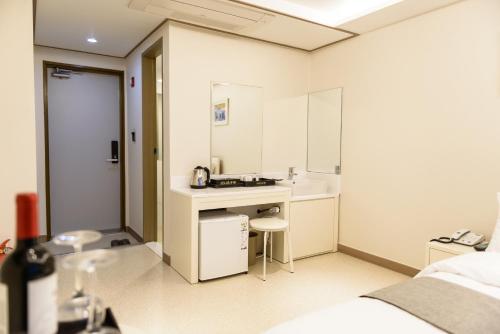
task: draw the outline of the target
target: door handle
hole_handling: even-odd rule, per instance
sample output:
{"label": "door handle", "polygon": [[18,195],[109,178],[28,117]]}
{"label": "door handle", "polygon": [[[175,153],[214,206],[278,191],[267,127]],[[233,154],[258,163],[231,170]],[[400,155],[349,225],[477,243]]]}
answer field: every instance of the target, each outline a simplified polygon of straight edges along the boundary
{"label": "door handle", "polygon": [[118,155],[118,141],[116,140],[112,140],[111,143],[111,158],[105,160],[108,162],[115,164],[119,162]]}

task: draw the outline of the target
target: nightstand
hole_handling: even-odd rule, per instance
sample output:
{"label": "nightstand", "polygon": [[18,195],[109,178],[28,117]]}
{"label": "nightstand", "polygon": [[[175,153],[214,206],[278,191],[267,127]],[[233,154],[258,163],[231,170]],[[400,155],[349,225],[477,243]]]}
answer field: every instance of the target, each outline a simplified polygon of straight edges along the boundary
{"label": "nightstand", "polygon": [[426,261],[426,265],[455,256],[476,251],[474,247],[468,246],[452,243],[447,244],[434,241],[427,242],[426,252],[426,256],[425,261]]}

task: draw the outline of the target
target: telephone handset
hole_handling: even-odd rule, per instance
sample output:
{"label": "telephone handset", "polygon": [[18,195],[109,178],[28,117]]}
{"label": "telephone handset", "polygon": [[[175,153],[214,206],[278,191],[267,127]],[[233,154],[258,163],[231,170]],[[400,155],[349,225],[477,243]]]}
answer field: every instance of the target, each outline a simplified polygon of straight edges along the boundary
{"label": "telephone handset", "polygon": [[441,237],[437,239],[433,239],[430,241],[437,241],[443,243],[455,243],[464,245],[469,246],[474,246],[480,243],[485,239],[483,235],[474,233],[467,229],[461,229],[456,231],[449,237]]}

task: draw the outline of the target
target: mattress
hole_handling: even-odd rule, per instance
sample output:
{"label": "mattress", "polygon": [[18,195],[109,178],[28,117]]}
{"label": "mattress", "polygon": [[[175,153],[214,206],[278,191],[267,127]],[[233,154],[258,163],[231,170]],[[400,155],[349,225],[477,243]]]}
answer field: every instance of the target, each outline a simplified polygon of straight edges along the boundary
{"label": "mattress", "polygon": [[[276,326],[267,331],[268,334],[329,333],[404,333],[409,334],[444,333],[444,332],[430,324],[396,307],[379,300],[367,298],[358,298],[351,301],[314,312]],[[494,253],[476,252],[455,257],[432,264],[419,273],[416,277],[431,277],[457,284],[472,290],[500,299],[500,253]]]}

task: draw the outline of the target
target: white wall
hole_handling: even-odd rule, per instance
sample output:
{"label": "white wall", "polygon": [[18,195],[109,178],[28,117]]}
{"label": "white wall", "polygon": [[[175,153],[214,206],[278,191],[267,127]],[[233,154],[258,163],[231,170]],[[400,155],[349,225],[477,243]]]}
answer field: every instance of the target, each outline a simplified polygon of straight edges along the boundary
{"label": "white wall", "polygon": [[196,165],[210,166],[210,90],[212,81],[227,82],[264,87],[264,127],[263,170],[268,171],[286,171],[286,167],[294,165],[305,170],[306,160],[306,115],[309,61],[308,53],[273,45],[169,22],[160,28],[137,48],[126,60],[127,72],[127,81],[134,75],[136,84],[135,88],[127,87],[128,134],[134,128],[137,134],[137,141],[133,144],[129,141],[129,167],[128,174],[130,186],[130,225],[137,233],[142,234],[142,117],[141,63],[142,53],[159,39],[163,37],[163,92],[164,116],[163,120],[164,138],[164,196],[165,200],[164,217],[164,251],[169,254],[169,236],[173,223],[168,205],[170,196],[170,181],[173,176],[188,176]]}
{"label": "white wall", "polygon": [[[125,70],[125,60],[121,58],[101,56],[79,52],[68,51],[53,48],[34,46],[34,53],[35,103],[36,125],[37,179],[37,189],[40,199],[40,235],[46,235],[46,201],[45,168],[44,120],[43,80],[43,61],[48,61],[67,64],[118,70]],[[128,219],[126,216],[126,221],[128,225]],[[128,188],[126,183],[126,190]]]}
{"label": "white wall", "polygon": [[314,53],[311,66],[311,91],[343,86],[342,193],[340,219],[340,243],[344,245],[415,267],[423,267],[426,241],[435,236],[445,236],[464,226],[488,235],[492,232],[496,215],[496,193],[500,189],[500,2],[496,0],[470,0],[372,32]]}
{"label": "white wall", "polygon": [[305,52],[225,34],[221,34],[171,22],[169,38],[170,51],[169,55],[170,109],[172,146],[172,176],[188,176],[196,165],[210,166],[210,89],[212,81],[242,84],[262,87],[264,104],[263,117],[263,171],[268,172],[281,171],[286,172],[289,165],[305,170],[306,162],[306,146],[307,102],[309,63],[309,55]]}
{"label": "white wall", "polygon": [[0,135],[0,239],[8,237],[14,240],[16,236],[15,205],[15,195],[20,192],[36,192],[36,162],[35,129],[33,70],[33,45],[32,0],[0,0],[0,62],[4,65],[2,71],[3,77],[0,83],[0,122],[3,126]]}

